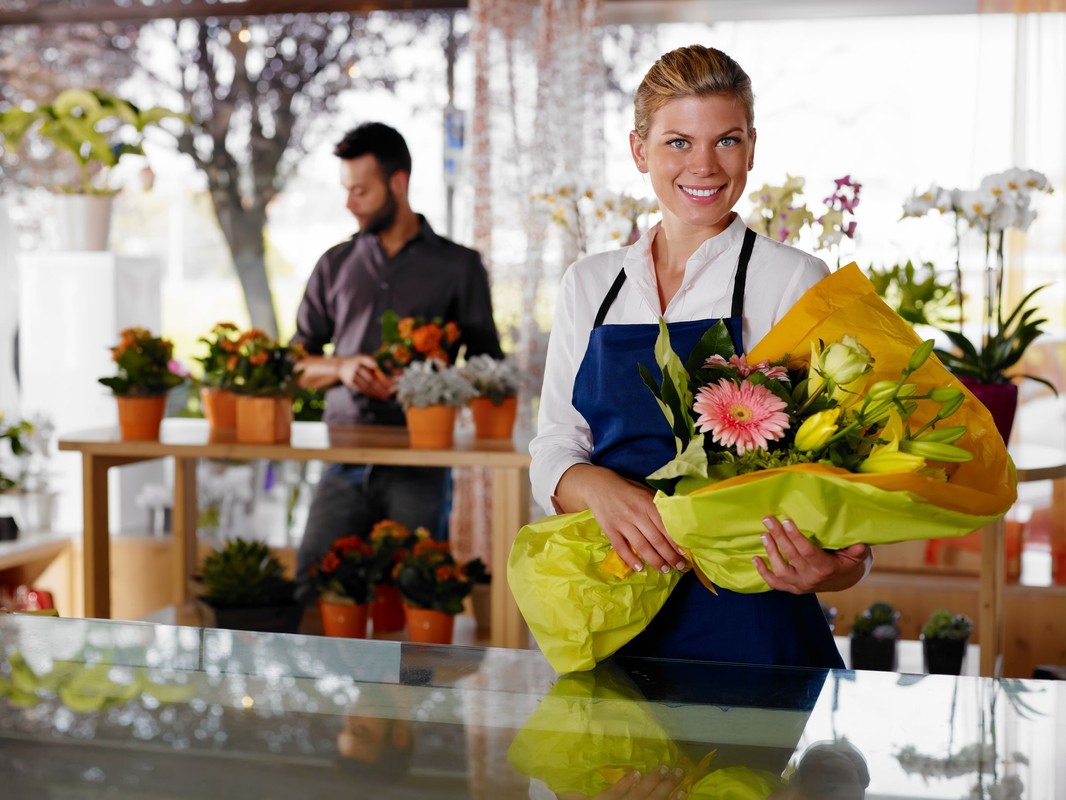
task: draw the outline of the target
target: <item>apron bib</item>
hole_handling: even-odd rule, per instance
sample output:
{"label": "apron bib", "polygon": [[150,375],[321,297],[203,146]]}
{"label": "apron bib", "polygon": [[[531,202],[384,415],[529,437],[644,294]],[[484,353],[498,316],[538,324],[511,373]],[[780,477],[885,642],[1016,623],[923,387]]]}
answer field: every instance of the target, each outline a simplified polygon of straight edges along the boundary
{"label": "apron bib", "polygon": [[[684,575],[648,628],[619,651],[618,655],[839,669],[844,666],[815,594],[799,595],[775,591],[745,595],[718,587],[715,596],[690,571]],[[675,456],[675,441],[660,408],[638,374],[637,365],[655,366],[654,347],[659,331],[658,324],[603,325],[604,318],[626,279],[624,270],[619,273],[599,308],[584,357],[576,375],[572,403],[590,426],[594,445],[591,461],[639,482]],[[742,331],[743,301],[747,269],[756,236],[749,228],[745,234],[733,290],[731,315],[724,320],[738,353],[743,352]],[[715,320],[668,323],[672,347],[683,362]]]}

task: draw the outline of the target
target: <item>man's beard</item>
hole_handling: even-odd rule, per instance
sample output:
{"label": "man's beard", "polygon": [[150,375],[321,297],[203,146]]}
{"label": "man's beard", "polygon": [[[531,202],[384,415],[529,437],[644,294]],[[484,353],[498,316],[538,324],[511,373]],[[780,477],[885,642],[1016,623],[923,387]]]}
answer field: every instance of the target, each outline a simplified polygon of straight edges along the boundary
{"label": "man's beard", "polygon": [[367,233],[377,235],[390,227],[395,220],[397,212],[397,205],[395,197],[390,188],[386,188],[387,193],[385,201],[377,211],[367,222],[364,227]]}

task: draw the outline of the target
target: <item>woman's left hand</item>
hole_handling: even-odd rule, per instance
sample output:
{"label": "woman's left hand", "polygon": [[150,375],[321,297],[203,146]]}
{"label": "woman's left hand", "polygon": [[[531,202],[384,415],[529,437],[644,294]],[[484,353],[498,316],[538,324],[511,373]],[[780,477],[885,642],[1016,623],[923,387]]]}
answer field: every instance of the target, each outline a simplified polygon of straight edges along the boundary
{"label": "woman's left hand", "polygon": [[758,572],[772,589],[797,594],[846,590],[860,581],[865,573],[866,560],[870,553],[869,545],[859,543],[837,551],[829,551],[819,548],[803,535],[791,520],[780,521],[775,517],[769,516],[763,519],[768,531],[761,537],[767,552],[766,558],[754,557],[753,561]]}

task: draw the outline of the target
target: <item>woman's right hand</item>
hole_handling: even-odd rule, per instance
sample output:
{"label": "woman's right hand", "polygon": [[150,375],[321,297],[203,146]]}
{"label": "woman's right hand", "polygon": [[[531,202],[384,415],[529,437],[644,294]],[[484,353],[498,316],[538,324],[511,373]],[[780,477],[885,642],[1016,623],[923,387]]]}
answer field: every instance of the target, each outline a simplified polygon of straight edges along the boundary
{"label": "woman's right hand", "polygon": [[651,488],[626,479],[609,469],[588,464],[578,464],[569,468],[559,481],[554,498],[560,512],[573,512],[589,509],[619,556],[636,571],[642,571],[644,564],[663,573],[672,569],[685,570],[687,566],[680,549],[668,535],[658,510],[652,501],[654,494]]}

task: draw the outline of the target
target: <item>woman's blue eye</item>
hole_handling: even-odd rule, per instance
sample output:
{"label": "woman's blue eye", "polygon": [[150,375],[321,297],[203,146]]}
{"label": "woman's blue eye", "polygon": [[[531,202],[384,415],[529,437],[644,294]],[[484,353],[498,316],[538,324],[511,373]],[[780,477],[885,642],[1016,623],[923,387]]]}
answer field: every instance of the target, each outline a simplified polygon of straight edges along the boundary
{"label": "woman's blue eye", "polygon": [[740,139],[737,137],[731,136],[727,136],[719,140],[719,145],[729,147],[733,146],[739,143]]}
{"label": "woman's blue eye", "polygon": [[683,149],[688,146],[688,142],[683,139],[674,139],[667,142],[667,146],[676,149]]}

